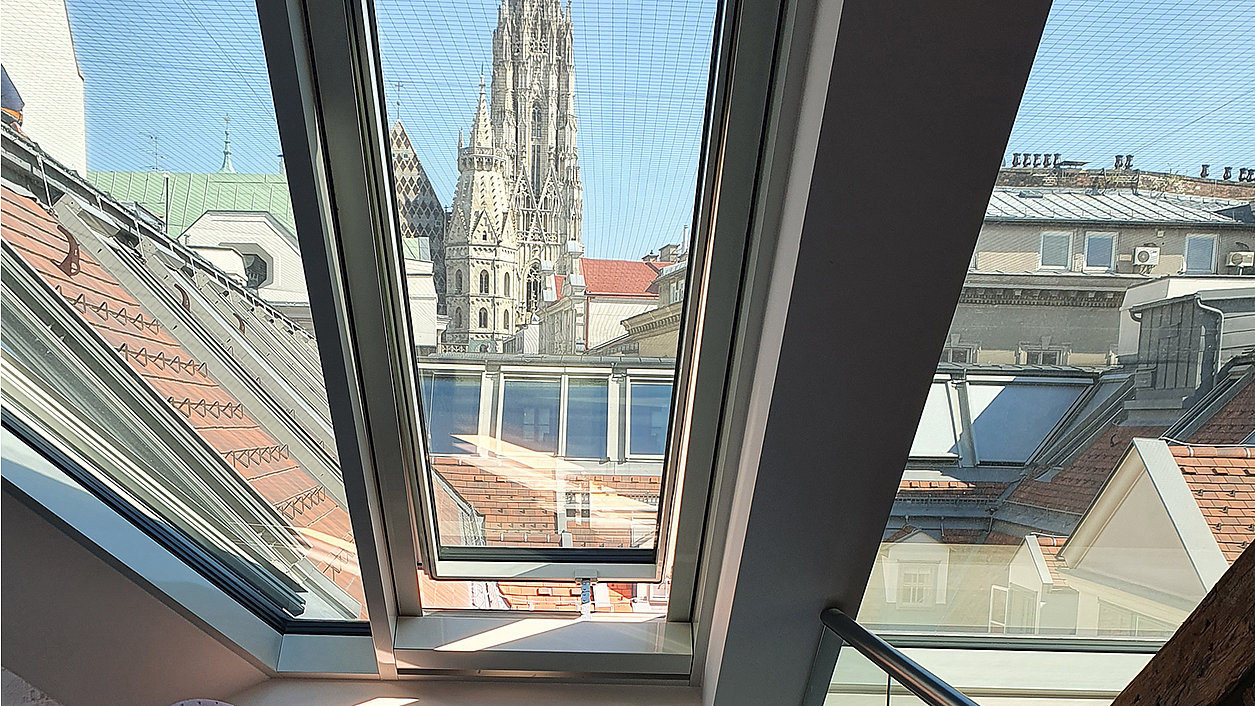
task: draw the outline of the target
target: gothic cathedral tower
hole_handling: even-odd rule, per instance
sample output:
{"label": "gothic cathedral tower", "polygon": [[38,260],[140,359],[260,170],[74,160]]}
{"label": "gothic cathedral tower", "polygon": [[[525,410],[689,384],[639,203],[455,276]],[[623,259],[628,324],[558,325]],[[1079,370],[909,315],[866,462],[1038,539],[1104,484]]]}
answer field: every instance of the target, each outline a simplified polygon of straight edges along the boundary
{"label": "gothic cathedral tower", "polygon": [[574,111],[573,39],[570,3],[563,7],[560,0],[502,0],[493,41],[493,65],[490,108],[486,106],[483,85],[468,145],[459,144],[459,177],[446,242],[446,288],[449,320],[444,341],[450,345],[468,344],[473,351],[511,336],[541,306],[543,283],[571,243],[581,243],[582,187],[578,163],[577,122]]}

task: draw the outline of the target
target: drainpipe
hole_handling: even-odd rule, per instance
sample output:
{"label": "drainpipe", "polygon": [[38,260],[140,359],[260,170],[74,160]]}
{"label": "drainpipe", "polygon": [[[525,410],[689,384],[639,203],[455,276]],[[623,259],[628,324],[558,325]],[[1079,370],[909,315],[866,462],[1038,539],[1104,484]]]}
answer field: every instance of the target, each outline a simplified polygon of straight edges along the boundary
{"label": "drainpipe", "polygon": [[1195,299],[1196,305],[1201,309],[1216,314],[1220,320],[1217,329],[1216,346],[1213,370],[1209,371],[1209,379],[1206,386],[1209,389],[1213,386],[1217,375],[1221,366],[1221,361],[1225,315],[1223,311],[1215,307],[1205,304],[1199,295],[1195,293]]}

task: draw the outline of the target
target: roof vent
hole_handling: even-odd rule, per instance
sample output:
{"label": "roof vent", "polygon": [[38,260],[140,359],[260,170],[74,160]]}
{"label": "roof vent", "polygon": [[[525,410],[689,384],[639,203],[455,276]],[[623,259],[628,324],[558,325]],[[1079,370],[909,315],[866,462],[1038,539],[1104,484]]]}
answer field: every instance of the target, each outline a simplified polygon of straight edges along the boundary
{"label": "roof vent", "polygon": [[1018,193],[1019,198],[1043,198],[1044,194],[1039,191],[1023,190]]}

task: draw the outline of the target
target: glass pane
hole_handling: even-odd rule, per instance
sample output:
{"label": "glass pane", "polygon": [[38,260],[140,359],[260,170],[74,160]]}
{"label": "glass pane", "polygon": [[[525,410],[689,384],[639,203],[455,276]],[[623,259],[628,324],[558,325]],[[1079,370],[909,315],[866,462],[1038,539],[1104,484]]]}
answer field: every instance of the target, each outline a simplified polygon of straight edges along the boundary
{"label": "glass pane", "polygon": [[1114,238],[1110,236],[1101,236],[1091,235],[1087,237],[1086,260],[1086,268],[1106,268],[1111,266],[1114,244]]}
{"label": "glass pane", "polygon": [[1186,271],[1190,272],[1209,273],[1214,272],[1215,266],[1215,239],[1209,236],[1187,238],[1186,263]]}
{"label": "glass pane", "polygon": [[[1033,650],[1057,651],[1060,637],[1132,642],[1151,653],[1173,631],[1255,536],[1254,489],[1251,445],[1255,400],[1246,316],[1255,309],[1255,281],[1226,257],[1255,243],[1255,224],[1248,216],[1255,184],[1228,179],[1216,165],[1236,164],[1255,152],[1255,134],[1244,124],[1255,109],[1255,95],[1235,96],[1227,82],[1255,69],[1255,5],[1223,1],[1194,3],[1182,14],[1154,0],[1055,0],[976,244],[976,268],[968,272],[944,345],[974,349],[973,361],[962,368],[942,364],[932,382],[858,618],[880,634],[936,632],[958,641],[1031,640]],[[1062,694],[1092,677],[1092,688],[1115,695],[1136,670],[1060,668]],[[1040,272],[1036,263],[1061,262],[1054,233],[1070,233],[1086,249],[1083,272]],[[1031,683],[1032,664],[988,672],[982,694]],[[1204,66],[1217,41],[1241,46],[1224,67]],[[1211,272],[1218,255],[1221,266],[1209,277],[1181,276],[1186,271]],[[1023,151],[1035,145],[1051,145],[1050,156]]]}
{"label": "glass pane", "polygon": [[1043,267],[1053,267],[1064,268],[1069,266],[1071,233],[1058,234],[1054,233],[1047,233],[1042,236],[1041,262]]}
{"label": "glass pane", "polygon": [[[542,550],[549,561],[563,561],[565,550],[636,550],[639,562],[649,564],[656,544],[666,442],[678,352],[717,2],[565,3],[560,0],[475,0],[471,2],[388,0],[376,4],[402,243],[431,275],[407,279],[416,336],[435,344],[415,347],[418,365],[428,376],[475,375],[477,387],[429,386],[423,396],[433,466],[426,482],[453,495],[483,529],[477,537],[440,528],[439,545],[464,557],[478,548]],[[491,583],[510,607],[578,609],[571,585],[518,585]],[[594,600],[597,610],[655,608],[665,604],[665,582],[660,586],[625,584]],[[440,417],[452,408],[479,417],[451,434]]]}
{"label": "glass pane", "polygon": [[[69,2],[5,4],[5,175],[3,202],[5,257],[4,359],[28,385],[5,385],[5,408],[15,408],[137,513],[161,520],[172,542],[189,540],[215,558],[206,570],[247,582],[286,618],[353,619],[364,617],[365,606],[283,163],[254,3]],[[41,162],[44,168],[18,176],[14,164]],[[6,30],[21,26],[20,42]]]}
{"label": "glass pane", "polygon": [[602,459],[607,457],[607,446],[609,409],[608,402],[608,382],[600,380],[570,379],[568,386],[567,419],[567,455],[576,458],[591,458]]}
{"label": "glass pane", "polygon": [[634,455],[660,455],[664,452],[668,425],[668,414],[671,397],[671,384],[631,383],[630,429],[630,452]]}
{"label": "glass pane", "polygon": [[435,454],[469,453],[474,451],[473,437],[478,434],[480,421],[480,399],[481,376],[424,374],[421,381],[421,391],[429,437],[429,451]]}
{"label": "glass pane", "polygon": [[501,436],[503,440],[534,451],[556,453],[558,448],[559,424],[558,413],[560,402],[561,380],[505,380],[504,385],[504,399],[502,405],[503,418]]}

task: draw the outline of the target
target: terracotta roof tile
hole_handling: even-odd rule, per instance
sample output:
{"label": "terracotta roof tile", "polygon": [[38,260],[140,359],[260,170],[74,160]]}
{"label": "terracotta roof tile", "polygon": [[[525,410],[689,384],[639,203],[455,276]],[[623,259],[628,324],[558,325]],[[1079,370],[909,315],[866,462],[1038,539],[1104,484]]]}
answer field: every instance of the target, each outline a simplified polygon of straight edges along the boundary
{"label": "terracotta roof tile", "polygon": [[1238,393],[1195,432],[1188,440],[1192,444],[1239,444],[1255,430],[1255,385],[1248,382]]}
{"label": "terracotta roof tile", "polygon": [[1023,480],[1009,497],[1008,502],[1080,515],[1088,508],[1125,453],[1133,438],[1156,438],[1165,430],[1161,426],[1120,426],[1112,424],[1097,435],[1088,446],[1048,481],[1032,478]]}
{"label": "terracotta roof tile", "polygon": [[[311,498],[320,485],[294,461],[284,447],[250,417],[236,398],[214,380],[210,362],[195,360],[135,298],[91,254],[79,249],[77,267],[61,268],[70,253],[72,239],[39,204],[4,187],[2,209],[6,241],[99,334],[125,364],[141,376],[184,419],[264,498],[287,515],[294,526],[317,531],[305,536],[311,543],[310,557],[315,566],[364,605],[356,559],[340,545],[353,542],[347,513],[328,497]],[[291,503],[303,493],[311,494],[310,502]]]}
{"label": "terracotta roof tile", "polygon": [[637,260],[609,260],[582,258],[580,262],[580,269],[585,281],[586,293],[590,295],[607,295],[654,298],[654,294],[650,292],[650,287],[658,273],[658,269],[646,262]]}
{"label": "terracotta roof tile", "polygon": [[1255,540],[1255,446],[1224,447],[1171,445],[1170,449],[1179,469],[1226,559],[1231,563]]}
{"label": "terracotta roof tile", "polygon": [[919,499],[930,498],[951,500],[960,499],[995,499],[1005,491],[1009,484],[1004,482],[947,480],[939,481],[902,480],[899,485],[898,499]]}

